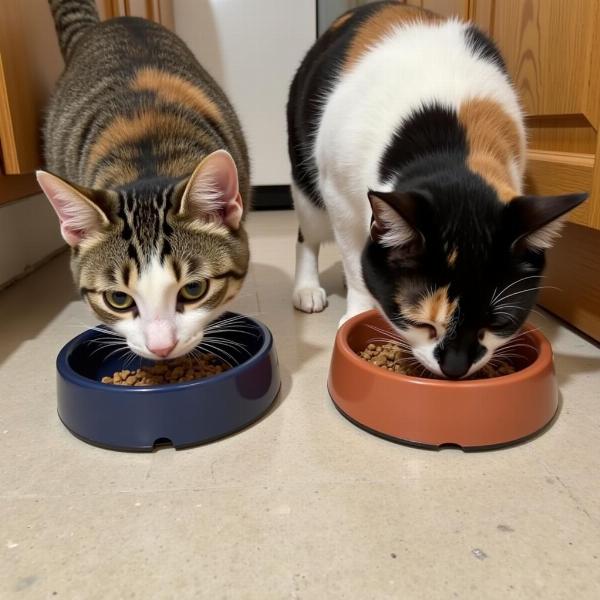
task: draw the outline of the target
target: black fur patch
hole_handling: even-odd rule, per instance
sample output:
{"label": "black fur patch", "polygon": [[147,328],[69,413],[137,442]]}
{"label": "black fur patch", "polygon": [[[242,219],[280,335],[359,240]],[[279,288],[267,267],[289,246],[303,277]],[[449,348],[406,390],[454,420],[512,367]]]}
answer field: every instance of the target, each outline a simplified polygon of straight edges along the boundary
{"label": "black fur patch", "polygon": [[465,130],[460,123],[454,110],[437,103],[434,103],[423,107],[411,115],[394,134],[380,162],[380,179],[386,181],[404,167],[418,158],[435,155],[444,156],[461,161],[465,161],[468,151],[468,144]]}
{"label": "black fur patch", "polygon": [[288,138],[288,148],[294,181],[315,206],[323,207],[321,196],[316,184],[317,167],[313,157],[314,138],[317,130],[324,100],[333,88],[347,52],[357,28],[381,8],[383,4],[392,4],[392,2],[378,2],[355,9],[349,19],[336,29],[329,29],[319,38],[306,55],[295,75],[291,86],[287,108]]}
{"label": "black fur patch", "polygon": [[128,264],[123,265],[122,274],[123,281],[125,286],[129,286],[130,270],[130,265]]}
{"label": "black fur patch", "polygon": [[116,285],[117,282],[114,271],[112,266],[107,266],[105,269],[105,276],[110,285]]}
{"label": "black fur patch", "polygon": [[247,273],[248,272],[239,273],[235,271],[231,270],[220,274],[213,275],[211,279],[219,279],[232,278],[237,280],[241,280],[245,278]]}
{"label": "black fur patch", "polygon": [[297,237],[297,241],[300,243],[304,243],[304,237],[300,228],[299,227]]}
{"label": "black fur patch", "polygon": [[[535,288],[544,266],[544,254],[512,247],[515,237],[513,223],[508,223],[509,208],[498,199],[496,191],[481,177],[468,168],[467,159],[469,150],[465,132],[454,111],[438,105],[424,107],[411,116],[395,134],[380,164],[380,179],[390,181],[399,195],[417,191],[421,199],[415,222],[410,224],[420,232],[424,240],[423,251],[409,260],[398,260],[398,248],[386,248],[371,240],[367,242],[362,258],[363,277],[368,288],[389,318],[402,330],[411,322],[404,315],[399,296],[412,307],[430,290],[448,287],[448,301],[458,300],[458,315],[453,334],[437,347],[435,355],[449,377],[460,377],[483,353],[478,338],[480,330],[487,329],[504,338],[516,332],[524,321],[536,298]],[[491,300],[507,286],[511,287],[509,301],[500,310]],[[450,265],[447,257],[456,249],[456,260]]]}
{"label": "black fur patch", "polygon": [[91,288],[81,287],[79,291],[80,291],[80,295],[83,297],[91,293],[97,293],[99,292],[95,289]]}
{"label": "black fur patch", "polygon": [[479,28],[474,25],[470,25],[467,29],[465,33],[467,43],[474,55],[481,57],[488,61],[493,63],[501,69],[506,75],[507,71],[505,62],[499,50],[494,42],[482,32]]}
{"label": "black fur patch", "polygon": [[176,280],[179,281],[181,280],[181,267],[178,260],[174,259],[173,258],[172,265],[173,269]]}

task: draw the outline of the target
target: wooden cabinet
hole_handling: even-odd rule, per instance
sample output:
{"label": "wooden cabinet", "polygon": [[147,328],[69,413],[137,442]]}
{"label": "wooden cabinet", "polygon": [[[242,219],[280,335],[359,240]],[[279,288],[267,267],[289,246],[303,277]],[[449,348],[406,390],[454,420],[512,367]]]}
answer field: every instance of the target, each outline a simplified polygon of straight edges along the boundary
{"label": "wooden cabinet", "polygon": [[[31,173],[42,165],[40,147],[43,110],[55,83],[63,68],[63,64],[51,15],[47,0],[3,0],[0,12],[0,204],[39,192]],[[146,17],[172,27],[173,18],[170,0],[96,0],[102,18],[126,15]]]}
{"label": "wooden cabinet", "polygon": [[[596,158],[599,152],[597,131],[600,117],[600,80],[597,76],[600,52],[600,42],[595,34],[600,24],[599,0],[474,0],[471,6],[471,17],[496,40],[505,58],[509,72],[514,80],[526,113],[529,136],[528,189],[531,193],[548,194],[587,190],[600,192],[600,169],[596,169]],[[595,193],[590,201],[581,206],[571,217],[573,222],[600,230],[600,193]]]}
{"label": "wooden cabinet", "polygon": [[600,0],[471,0],[469,17],[495,39],[503,54],[526,111],[529,140],[527,179],[528,193],[551,194],[579,191],[591,191],[591,198],[574,212],[562,238],[548,254],[548,266],[544,285],[551,287],[542,291],[540,304],[600,341],[600,154],[598,130],[600,124],[600,37]]}
{"label": "wooden cabinet", "polygon": [[63,65],[47,0],[3,0],[0,15],[0,145],[2,152],[2,169],[5,174],[21,174],[33,171],[40,163],[39,149],[41,117],[44,105]]}
{"label": "wooden cabinet", "polygon": [[426,9],[441,15],[448,17],[454,17],[454,16],[465,19],[468,18],[469,10],[469,4],[470,0],[405,0],[405,4]]}

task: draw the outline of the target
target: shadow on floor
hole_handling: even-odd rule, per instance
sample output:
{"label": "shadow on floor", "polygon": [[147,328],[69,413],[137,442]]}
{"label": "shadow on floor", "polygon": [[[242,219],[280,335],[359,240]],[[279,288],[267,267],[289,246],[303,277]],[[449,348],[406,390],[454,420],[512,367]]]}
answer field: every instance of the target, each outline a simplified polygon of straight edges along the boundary
{"label": "shadow on floor", "polygon": [[69,303],[78,300],[69,266],[69,254],[66,252],[59,255],[37,270],[0,293],[0,313],[2,317],[2,331],[0,339],[0,366],[21,344],[38,336]]}
{"label": "shadow on floor", "polygon": [[336,328],[330,319],[321,319],[319,315],[312,315],[300,312],[292,306],[292,291],[293,285],[291,277],[281,269],[263,263],[253,263],[253,268],[259,300],[260,312],[258,318],[263,321],[271,328],[281,362],[292,374],[300,370],[305,363],[324,350],[322,332],[322,328],[319,332],[320,344],[311,338],[310,330],[317,324],[321,324],[331,330],[330,345],[332,345],[335,336]]}

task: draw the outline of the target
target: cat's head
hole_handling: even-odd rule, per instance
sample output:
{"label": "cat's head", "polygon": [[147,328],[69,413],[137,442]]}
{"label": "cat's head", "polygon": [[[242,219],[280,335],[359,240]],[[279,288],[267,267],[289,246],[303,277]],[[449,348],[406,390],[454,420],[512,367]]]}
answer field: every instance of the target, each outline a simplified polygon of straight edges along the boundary
{"label": "cat's head", "polygon": [[86,190],[47,172],[37,172],[38,181],[58,215],[63,237],[72,248],[72,269],[75,281],[82,295],[101,321],[126,338],[127,344],[136,354],[149,358],[173,358],[187,353],[200,343],[206,326],[238,292],[246,275],[249,259],[248,240],[242,225],[243,209],[235,163],[227,152],[220,150],[203,159],[189,178],[181,180],[148,180],[114,191]]}
{"label": "cat's head", "polygon": [[400,191],[369,193],[373,216],[370,239],[365,248],[362,260],[364,278],[367,286],[388,319],[410,346],[415,357],[432,373],[451,378],[460,378],[471,375],[485,365],[499,348],[504,345],[519,331],[535,302],[538,290],[543,284],[542,273],[545,263],[544,251],[551,246],[561,227],[561,217],[585,200],[587,193],[549,197],[520,196],[507,203],[502,203],[491,188],[479,177]]}

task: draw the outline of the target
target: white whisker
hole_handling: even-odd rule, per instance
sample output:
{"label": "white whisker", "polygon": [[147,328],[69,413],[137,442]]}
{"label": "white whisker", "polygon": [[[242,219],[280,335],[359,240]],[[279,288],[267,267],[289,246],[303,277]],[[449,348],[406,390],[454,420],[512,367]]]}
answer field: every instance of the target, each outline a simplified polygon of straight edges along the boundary
{"label": "white whisker", "polygon": [[542,275],[532,275],[530,276],[524,277],[513,282],[508,285],[502,290],[497,294],[496,293],[497,288],[495,288],[494,293],[492,297],[491,302],[492,304],[496,303],[494,301],[499,297],[506,291],[515,285],[523,281],[534,278],[542,278],[546,276]]}

